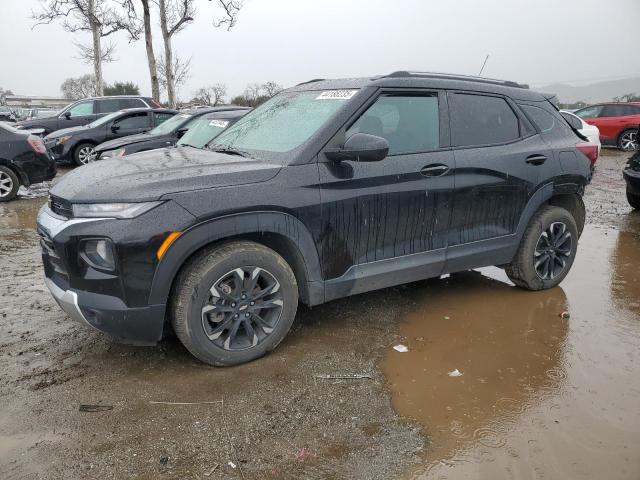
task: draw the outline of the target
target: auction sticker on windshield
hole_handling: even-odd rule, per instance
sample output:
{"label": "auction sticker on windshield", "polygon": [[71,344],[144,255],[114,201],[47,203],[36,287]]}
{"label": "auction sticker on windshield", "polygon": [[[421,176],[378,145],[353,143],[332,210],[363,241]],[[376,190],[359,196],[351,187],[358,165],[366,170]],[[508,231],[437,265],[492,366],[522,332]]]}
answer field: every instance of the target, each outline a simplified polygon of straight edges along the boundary
{"label": "auction sticker on windshield", "polygon": [[226,128],[229,123],[228,121],[220,120],[214,120],[216,119],[209,121],[209,126],[214,127],[222,128]]}
{"label": "auction sticker on windshield", "polygon": [[329,91],[325,91],[320,94],[315,100],[347,100],[352,98],[356,94],[358,90],[331,90]]}

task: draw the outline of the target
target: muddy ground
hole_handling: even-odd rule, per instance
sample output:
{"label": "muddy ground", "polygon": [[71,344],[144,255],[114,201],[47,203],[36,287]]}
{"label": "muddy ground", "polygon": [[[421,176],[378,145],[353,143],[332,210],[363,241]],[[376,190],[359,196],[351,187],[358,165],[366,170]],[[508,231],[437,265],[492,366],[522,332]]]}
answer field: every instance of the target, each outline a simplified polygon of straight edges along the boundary
{"label": "muddy ground", "polygon": [[[0,479],[158,478],[195,479],[223,478],[307,479],[471,478],[640,479],[640,216],[626,205],[621,169],[626,156],[606,149],[585,199],[589,214],[575,265],[560,288],[534,293],[514,289],[500,269],[489,268],[366,294],[299,311],[293,331],[273,354],[247,365],[223,369],[210,368],[193,359],[174,338],[153,347],[120,346],[109,337],[75,324],[59,309],[44,286],[34,223],[37,210],[45,200],[46,186],[40,186],[18,200],[0,207]],[[372,378],[336,380],[316,376],[358,374]],[[105,411],[80,412],[79,405],[105,405]],[[183,406],[156,402],[211,402]],[[402,354],[391,347],[401,343],[410,350]]]}

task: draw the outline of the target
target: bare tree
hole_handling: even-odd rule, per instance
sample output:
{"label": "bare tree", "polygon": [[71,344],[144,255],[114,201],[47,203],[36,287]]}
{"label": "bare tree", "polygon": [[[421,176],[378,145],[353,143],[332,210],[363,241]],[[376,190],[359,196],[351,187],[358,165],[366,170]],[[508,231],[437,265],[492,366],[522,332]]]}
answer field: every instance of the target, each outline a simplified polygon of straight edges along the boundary
{"label": "bare tree", "polygon": [[[151,15],[150,0],[121,0],[124,9],[126,10],[130,25],[129,31],[130,35],[130,40],[138,40],[140,31],[144,31],[145,44],[152,91],[152,96],[156,101],[160,101],[160,84],[158,74],[157,62],[153,46],[153,39],[151,21]],[[142,8],[141,19],[139,12],[136,7],[138,1]]]}
{"label": "bare tree", "polygon": [[212,106],[217,106],[224,103],[224,98],[226,94],[227,90],[226,85],[220,83],[209,86],[201,88],[195,92],[193,100],[201,104]]}
{"label": "bare tree", "polygon": [[[190,76],[190,66],[191,60],[190,58],[185,61],[183,61],[180,57],[176,56],[173,61],[173,65],[171,67],[171,71],[173,76],[174,94],[174,103],[173,108],[177,107],[178,100],[176,95],[175,97],[175,90],[180,86],[184,84]],[[169,86],[168,70],[166,67],[165,60],[161,59],[158,63],[157,68],[158,69],[159,81],[161,89],[168,92]]]}
{"label": "bare tree", "polygon": [[223,8],[224,14],[222,18],[216,20],[215,19],[213,23],[216,28],[226,25],[228,31],[235,26],[237,20],[237,16],[243,4],[242,1],[234,0],[218,0],[219,5]]}
{"label": "bare tree", "polygon": [[261,90],[265,93],[263,94],[269,97],[272,97],[283,90],[283,89],[284,88],[274,81],[268,81],[261,86]]}
{"label": "bare tree", "polygon": [[49,24],[57,20],[62,21],[63,28],[69,32],[90,32],[92,36],[92,42],[90,46],[81,48],[81,54],[84,58],[93,63],[97,94],[102,96],[104,85],[102,70],[103,59],[111,56],[113,52],[113,46],[102,49],[102,39],[120,30],[126,30],[130,29],[130,24],[122,14],[112,6],[110,0],[40,0],[41,6],[41,12],[32,12],[32,19],[36,22],[33,27],[44,24]]}
{"label": "bare tree", "polygon": [[65,98],[75,100],[90,97],[97,96],[97,84],[95,76],[91,74],[87,74],[77,78],[67,78],[62,84],[60,88]]}

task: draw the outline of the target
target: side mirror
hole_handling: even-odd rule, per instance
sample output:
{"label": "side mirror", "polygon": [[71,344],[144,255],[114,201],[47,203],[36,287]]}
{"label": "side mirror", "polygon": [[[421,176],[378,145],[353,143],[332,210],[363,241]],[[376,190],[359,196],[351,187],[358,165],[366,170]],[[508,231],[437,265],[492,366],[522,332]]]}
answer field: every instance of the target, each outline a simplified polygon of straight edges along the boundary
{"label": "side mirror", "polygon": [[66,111],[65,113],[64,111],[63,117],[67,119],[67,120],[71,118],[71,114],[70,111]]}
{"label": "side mirror", "polygon": [[177,137],[178,138],[182,138],[182,137],[188,130],[187,126],[182,128],[178,129],[176,133]]}
{"label": "side mirror", "polygon": [[325,151],[326,158],[337,162],[345,160],[355,160],[365,162],[370,162],[381,161],[388,155],[389,149],[388,141],[384,138],[368,134],[360,133],[356,133],[348,138],[342,148],[334,149]]}
{"label": "side mirror", "polygon": [[112,125],[111,127],[111,131],[114,133],[116,133],[120,130],[120,126],[118,125]]}

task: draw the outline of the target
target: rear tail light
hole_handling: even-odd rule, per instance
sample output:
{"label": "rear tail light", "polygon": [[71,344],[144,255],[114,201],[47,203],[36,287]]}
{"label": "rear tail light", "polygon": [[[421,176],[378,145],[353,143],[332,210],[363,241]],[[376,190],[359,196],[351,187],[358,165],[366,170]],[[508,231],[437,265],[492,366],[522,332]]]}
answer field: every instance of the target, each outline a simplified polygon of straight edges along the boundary
{"label": "rear tail light", "polygon": [[576,148],[582,152],[591,162],[593,165],[598,158],[598,148],[596,144],[591,142],[582,142],[577,144],[576,143]]}
{"label": "rear tail light", "polygon": [[156,108],[162,108],[162,105],[160,103],[153,99],[150,99],[150,101],[153,107]]}
{"label": "rear tail light", "polygon": [[33,135],[29,135],[27,139],[27,141],[31,147],[34,152],[39,153],[46,153],[46,148],[44,144],[44,143],[40,137]]}

